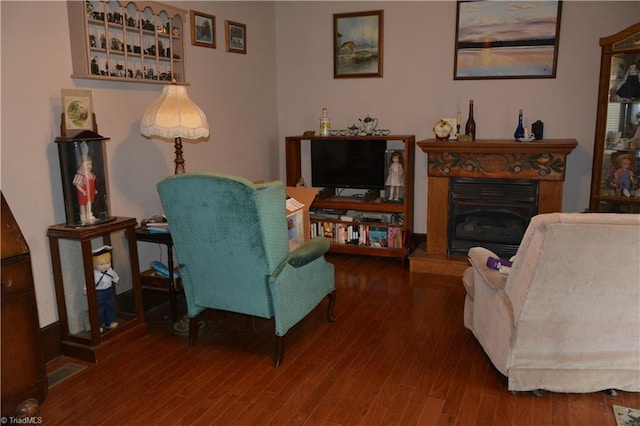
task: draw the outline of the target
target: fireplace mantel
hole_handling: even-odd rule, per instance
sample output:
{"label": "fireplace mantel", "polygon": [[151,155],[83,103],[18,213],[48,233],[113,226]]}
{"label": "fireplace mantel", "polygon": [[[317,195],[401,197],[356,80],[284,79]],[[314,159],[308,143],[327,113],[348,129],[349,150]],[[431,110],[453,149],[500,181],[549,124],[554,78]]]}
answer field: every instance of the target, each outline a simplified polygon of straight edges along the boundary
{"label": "fireplace mantel", "polygon": [[566,157],[577,145],[577,141],[573,139],[547,140],[537,142],[517,142],[510,140],[479,140],[472,142],[445,142],[433,140],[420,141],[416,144],[425,152],[429,154],[428,176],[443,177],[473,177],[509,179],[556,180],[564,180]]}
{"label": "fireplace mantel", "polygon": [[577,145],[576,139],[562,139],[527,142],[518,142],[511,140],[477,140],[472,142],[438,141],[433,138],[416,143],[429,156],[428,161],[427,243],[425,253],[418,253],[410,258],[410,270],[416,272],[451,273],[455,275],[461,274],[466,266],[466,259],[448,255],[448,202],[450,179],[456,177],[491,179],[522,179],[539,181],[538,214],[562,211],[563,185],[565,176],[566,158]]}

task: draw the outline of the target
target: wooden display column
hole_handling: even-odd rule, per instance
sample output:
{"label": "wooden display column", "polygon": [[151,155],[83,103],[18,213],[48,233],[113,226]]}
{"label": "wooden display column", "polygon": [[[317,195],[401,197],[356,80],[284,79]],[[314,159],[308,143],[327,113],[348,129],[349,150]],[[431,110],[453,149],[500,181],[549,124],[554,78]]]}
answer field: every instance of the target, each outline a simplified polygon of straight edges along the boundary
{"label": "wooden display column", "polygon": [[547,140],[536,142],[517,142],[509,140],[479,140],[472,142],[443,142],[432,139],[418,142],[417,144],[428,156],[428,169],[427,238],[426,249],[419,249],[410,256],[410,271],[415,272],[425,272],[452,275],[461,275],[467,265],[466,257],[448,255],[448,229],[449,217],[448,204],[450,179],[456,177],[486,179],[506,179],[535,180],[539,181],[538,214],[562,211],[563,185],[565,176],[566,156],[578,145],[575,139]]}

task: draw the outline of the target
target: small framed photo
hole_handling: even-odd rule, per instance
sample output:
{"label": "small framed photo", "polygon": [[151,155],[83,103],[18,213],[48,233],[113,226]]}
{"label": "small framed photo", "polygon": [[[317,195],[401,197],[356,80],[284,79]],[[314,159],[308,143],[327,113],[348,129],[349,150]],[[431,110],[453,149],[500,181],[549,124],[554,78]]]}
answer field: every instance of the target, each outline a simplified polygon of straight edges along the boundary
{"label": "small framed photo", "polygon": [[334,42],[333,50],[334,70],[334,78],[382,77],[383,53],[383,24],[384,10],[338,14],[334,14],[333,36]]}
{"label": "small framed photo", "polygon": [[247,50],[246,26],[247,25],[227,20],[225,20],[225,28],[226,50],[228,52],[246,54]]}
{"label": "small framed photo", "polygon": [[80,133],[85,130],[94,130],[93,115],[92,94],[91,90],[63,89],[61,91],[63,115],[63,129],[66,137],[72,137]]}
{"label": "small framed photo", "polygon": [[190,13],[191,41],[192,45],[211,48],[216,48],[215,27],[215,16],[204,13],[191,10]]}

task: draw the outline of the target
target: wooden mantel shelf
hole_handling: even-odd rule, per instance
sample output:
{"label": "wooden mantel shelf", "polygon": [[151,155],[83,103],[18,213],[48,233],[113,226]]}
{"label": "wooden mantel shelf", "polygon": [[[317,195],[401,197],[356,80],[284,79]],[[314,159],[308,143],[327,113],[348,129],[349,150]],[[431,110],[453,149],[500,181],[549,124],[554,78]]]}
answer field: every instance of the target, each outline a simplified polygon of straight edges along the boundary
{"label": "wooden mantel shelf", "polygon": [[448,254],[448,202],[450,182],[451,178],[495,179],[519,179],[539,181],[538,204],[537,214],[562,211],[563,187],[567,157],[577,145],[576,139],[553,139],[530,142],[518,142],[511,140],[477,140],[472,142],[440,141],[433,139],[427,139],[416,143],[422,150],[429,155],[427,187],[428,194],[427,211],[427,236],[426,251],[410,258],[410,270],[417,272],[443,271],[443,264],[454,275],[461,274],[466,266],[465,259],[456,259]]}
{"label": "wooden mantel shelf", "polygon": [[543,152],[563,154],[568,155],[577,145],[576,139],[555,139],[527,142],[519,142],[512,140],[477,140],[472,142],[440,141],[433,139],[422,140],[416,143],[425,153],[434,152],[459,152],[492,153],[538,153]]}
{"label": "wooden mantel shelf", "polygon": [[577,141],[573,139],[545,140],[537,142],[518,142],[511,140],[479,140],[472,142],[439,141],[431,139],[416,143],[424,152],[429,154],[428,177],[459,177],[546,180],[564,181],[566,157],[577,145]]}

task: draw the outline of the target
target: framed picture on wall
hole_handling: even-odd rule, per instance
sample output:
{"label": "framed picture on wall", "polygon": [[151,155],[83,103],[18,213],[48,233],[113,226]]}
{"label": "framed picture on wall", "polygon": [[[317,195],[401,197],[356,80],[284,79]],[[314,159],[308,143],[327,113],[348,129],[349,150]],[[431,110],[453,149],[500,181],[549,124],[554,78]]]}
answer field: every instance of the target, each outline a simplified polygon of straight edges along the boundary
{"label": "framed picture on wall", "polygon": [[247,50],[247,46],[246,45],[247,41],[246,36],[246,25],[244,24],[226,20],[225,23],[225,29],[226,51],[236,53],[246,54]]}
{"label": "framed picture on wall", "polygon": [[508,1],[458,1],[454,67],[454,80],[481,79],[555,78],[558,49],[562,1],[536,1],[530,2]]}
{"label": "framed picture on wall", "polygon": [[383,69],[383,18],[385,13],[381,10],[374,11],[334,14],[333,42],[334,78],[382,77]]}
{"label": "framed picture on wall", "polygon": [[192,45],[211,48],[216,48],[215,27],[215,16],[204,13],[191,10],[190,13],[191,41]]}

